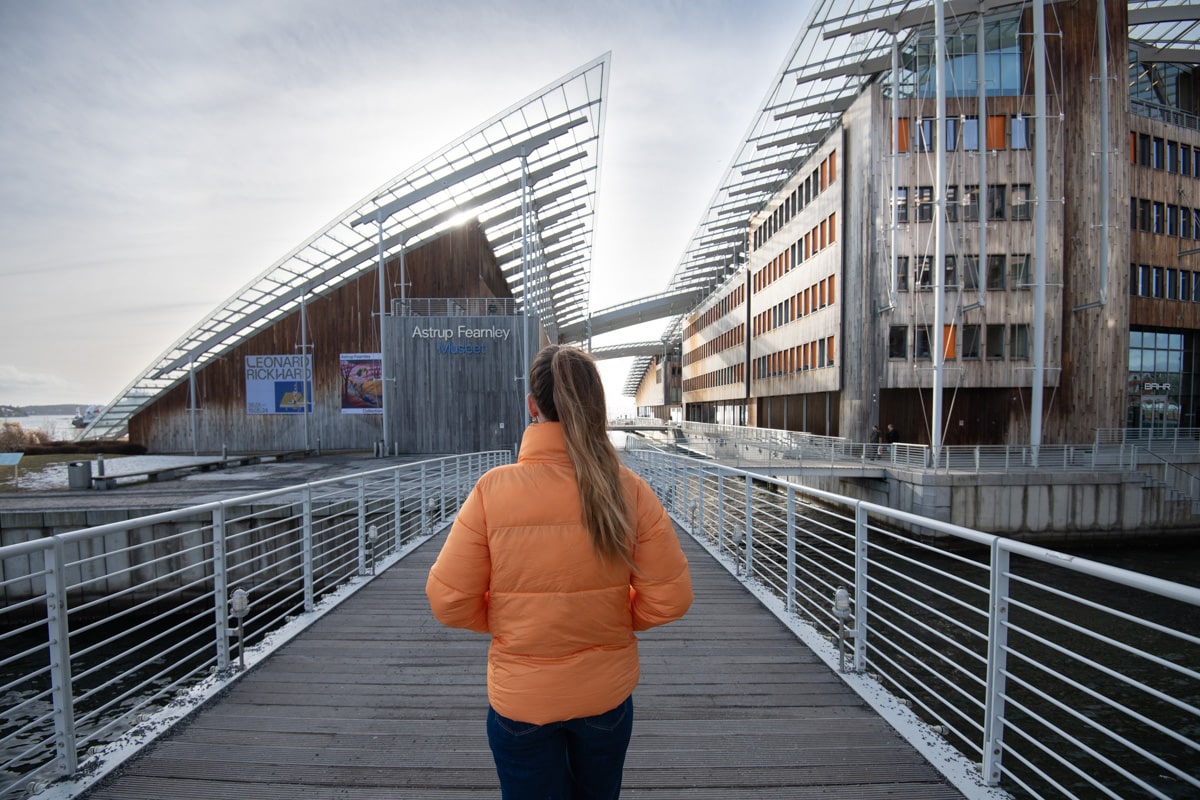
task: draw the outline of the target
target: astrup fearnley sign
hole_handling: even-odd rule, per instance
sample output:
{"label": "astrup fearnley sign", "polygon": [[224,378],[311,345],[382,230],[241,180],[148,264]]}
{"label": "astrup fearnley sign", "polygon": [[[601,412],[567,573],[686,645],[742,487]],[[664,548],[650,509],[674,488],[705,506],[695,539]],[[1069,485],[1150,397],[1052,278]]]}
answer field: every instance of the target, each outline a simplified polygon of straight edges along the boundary
{"label": "astrup fearnley sign", "polygon": [[[449,354],[481,354],[486,352],[486,340],[507,340],[512,334],[511,330],[494,327],[471,327],[463,324],[456,327],[428,327],[415,326],[410,338],[430,339],[437,340],[437,352]],[[470,340],[465,344],[456,343],[456,339]]]}

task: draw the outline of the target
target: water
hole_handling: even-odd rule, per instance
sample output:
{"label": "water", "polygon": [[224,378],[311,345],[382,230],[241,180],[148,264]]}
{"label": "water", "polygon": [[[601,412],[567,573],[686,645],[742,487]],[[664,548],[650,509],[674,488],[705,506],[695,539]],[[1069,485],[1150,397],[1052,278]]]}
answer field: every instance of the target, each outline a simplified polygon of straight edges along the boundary
{"label": "water", "polygon": [[41,431],[47,434],[51,440],[60,441],[74,441],[79,430],[72,426],[71,421],[74,415],[56,415],[36,416],[8,417],[0,417],[0,425],[8,422],[19,424],[25,431]]}

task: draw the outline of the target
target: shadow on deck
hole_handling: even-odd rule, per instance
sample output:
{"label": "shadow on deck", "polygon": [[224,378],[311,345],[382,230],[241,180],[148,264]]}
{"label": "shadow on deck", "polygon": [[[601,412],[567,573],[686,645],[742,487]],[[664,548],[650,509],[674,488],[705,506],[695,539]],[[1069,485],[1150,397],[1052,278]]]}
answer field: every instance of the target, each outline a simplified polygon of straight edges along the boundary
{"label": "shadow on deck", "polygon": [[[225,694],[83,796],[96,800],[173,799],[251,797],[263,800],[306,798],[460,800],[500,796],[484,727],[486,637],[444,628],[431,617],[424,595],[425,576],[444,539],[439,535],[378,577],[255,668]],[[938,800],[963,796],[689,536],[680,535],[692,566],[696,601],[684,620],[640,635],[643,676],[635,695],[635,732],[625,767],[623,798],[697,799],[842,797]]]}

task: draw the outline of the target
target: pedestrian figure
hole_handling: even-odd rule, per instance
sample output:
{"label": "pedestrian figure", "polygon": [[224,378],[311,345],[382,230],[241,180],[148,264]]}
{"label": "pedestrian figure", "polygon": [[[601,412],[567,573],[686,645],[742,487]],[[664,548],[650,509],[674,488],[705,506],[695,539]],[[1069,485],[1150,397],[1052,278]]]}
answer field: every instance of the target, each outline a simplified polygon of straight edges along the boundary
{"label": "pedestrian figure", "polygon": [[517,463],[487,471],[467,497],[429,574],[426,590],[434,615],[445,625],[491,634],[487,675],[489,705],[486,727],[504,799],[611,800],[619,797],[624,761],[634,722],[632,694],[640,676],[636,632],[683,617],[693,598],[688,565],[669,517],[649,485],[621,463],[607,435],[603,387],[593,359],[581,349],[551,345],[537,355],[530,370],[527,403],[533,422],[524,432]]}

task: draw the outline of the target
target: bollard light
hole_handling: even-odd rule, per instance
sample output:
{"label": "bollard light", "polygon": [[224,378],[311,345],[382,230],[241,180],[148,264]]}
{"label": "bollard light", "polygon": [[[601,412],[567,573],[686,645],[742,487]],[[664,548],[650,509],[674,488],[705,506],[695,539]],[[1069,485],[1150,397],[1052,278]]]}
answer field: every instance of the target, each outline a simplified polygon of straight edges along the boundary
{"label": "bollard light", "polygon": [[838,621],[838,641],[837,646],[839,661],[839,673],[845,673],[845,653],[846,623],[850,613],[851,605],[849,593],[844,587],[839,587],[836,591],[832,610]]}
{"label": "bollard light", "polygon": [[240,621],[248,613],[249,601],[248,593],[245,589],[239,588],[233,592],[230,602],[231,606],[231,613]]}
{"label": "bollard light", "polygon": [[237,620],[238,634],[239,665],[241,670],[245,671],[243,617],[248,613],[249,599],[248,592],[244,589],[238,588],[232,594],[230,600],[230,611]]}
{"label": "bollard light", "polygon": [[848,592],[844,587],[840,587],[836,590],[833,609],[835,615],[844,622],[849,617],[851,608],[850,597]]}

